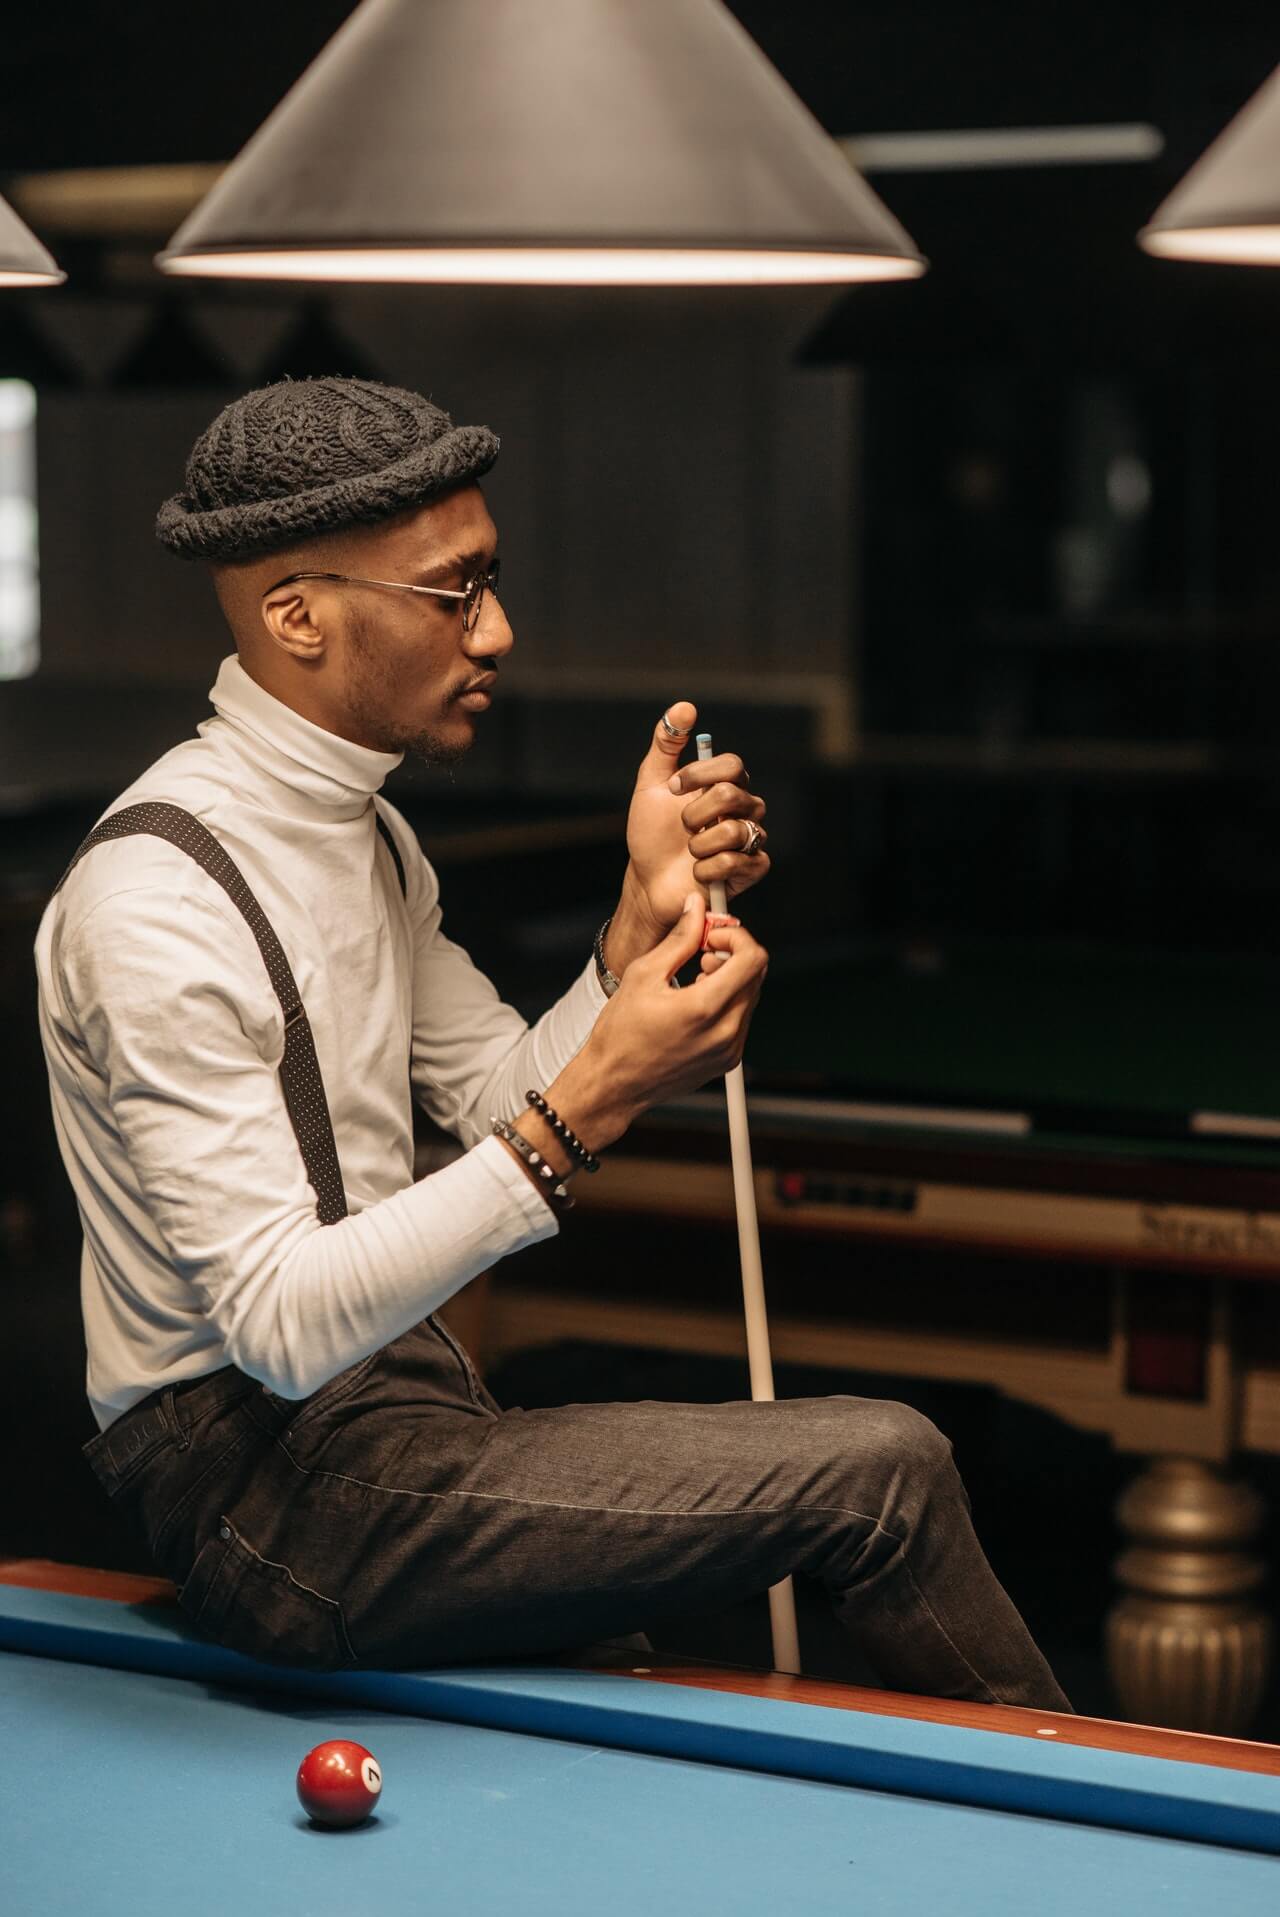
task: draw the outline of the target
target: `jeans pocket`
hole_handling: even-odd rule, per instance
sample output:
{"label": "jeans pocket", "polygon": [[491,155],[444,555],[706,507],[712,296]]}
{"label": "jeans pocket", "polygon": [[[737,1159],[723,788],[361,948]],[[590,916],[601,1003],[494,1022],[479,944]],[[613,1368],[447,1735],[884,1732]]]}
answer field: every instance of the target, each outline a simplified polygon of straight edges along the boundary
{"label": "jeans pocket", "polygon": [[348,1636],[341,1604],[297,1580],[286,1565],[266,1559],[254,1550],[224,1515],[217,1533],[200,1548],[190,1573],[178,1591],[179,1605],[202,1634],[227,1648],[261,1661],[317,1670],[335,1670],[354,1665],[356,1658]]}
{"label": "jeans pocket", "polygon": [[297,1408],[286,1428],[291,1435],[328,1411],[356,1390],[361,1381],[382,1353],[375,1351],[337,1374],[316,1392],[306,1399],[297,1402]]}
{"label": "jeans pocket", "polygon": [[477,1408],[495,1411],[499,1408],[483,1385],[470,1357],[462,1345],[435,1314],[431,1314],[425,1321],[456,1360],[471,1404]]}

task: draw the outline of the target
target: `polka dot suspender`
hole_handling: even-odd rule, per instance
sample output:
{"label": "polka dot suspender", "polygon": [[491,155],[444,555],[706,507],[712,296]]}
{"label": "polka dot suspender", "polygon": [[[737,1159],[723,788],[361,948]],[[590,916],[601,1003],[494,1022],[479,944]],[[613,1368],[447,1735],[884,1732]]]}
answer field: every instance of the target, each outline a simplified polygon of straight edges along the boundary
{"label": "polka dot suspender", "polygon": [[[178,806],[157,802],[126,806],[103,821],[81,844],[54,892],[60,889],[81,858],[99,843],[140,833],[161,837],[188,854],[221,885],[244,918],[257,943],[284,1016],[285,1046],[280,1068],[283,1095],[309,1179],[317,1195],[317,1214],[322,1224],[333,1224],[347,1215],[344,1189],[327,1101],[311,1028],[285,953],[268,919],[235,862],[199,820]],[[392,834],[379,814],[376,827],[392,855],[402,895],[406,886],[403,864]]]}

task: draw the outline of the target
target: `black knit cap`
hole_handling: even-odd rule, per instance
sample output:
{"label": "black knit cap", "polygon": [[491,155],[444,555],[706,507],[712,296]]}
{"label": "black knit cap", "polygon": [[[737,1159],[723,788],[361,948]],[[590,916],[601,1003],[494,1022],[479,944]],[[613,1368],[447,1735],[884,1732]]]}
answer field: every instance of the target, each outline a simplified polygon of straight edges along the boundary
{"label": "black knit cap", "polygon": [[184,491],[165,501],[156,519],[157,538],[175,556],[237,562],[357,523],[375,523],[481,477],[496,461],[500,440],[485,426],[454,427],[449,416],[421,395],[361,378],[328,377],[278,383],[252,391],[224,408],[195,443],[186,466]]}

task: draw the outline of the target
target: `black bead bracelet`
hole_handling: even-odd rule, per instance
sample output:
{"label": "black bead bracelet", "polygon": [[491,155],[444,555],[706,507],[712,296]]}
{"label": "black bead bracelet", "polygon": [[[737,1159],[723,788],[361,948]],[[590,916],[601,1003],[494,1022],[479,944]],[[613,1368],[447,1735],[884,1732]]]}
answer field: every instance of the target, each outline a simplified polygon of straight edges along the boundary
{"label": "black bead bracelet", "polygon": [[530,1167],[539,1181],[539,1186],[552,1209],[559,1214],[573,1208],[575,1202],[558,1174],[537,1149],[505,1120],[494,1116],[491,1120],[492,1133],[510,1145]]}
{"label": "black bead bracelet", "polygon": [[553,1109],[542,1094],[534,1090],[527,1090],[526,1102],[543,1117],[569,1152],[589,1174],[599,1170],[600,1160],[590,1152],[567,1124]]}

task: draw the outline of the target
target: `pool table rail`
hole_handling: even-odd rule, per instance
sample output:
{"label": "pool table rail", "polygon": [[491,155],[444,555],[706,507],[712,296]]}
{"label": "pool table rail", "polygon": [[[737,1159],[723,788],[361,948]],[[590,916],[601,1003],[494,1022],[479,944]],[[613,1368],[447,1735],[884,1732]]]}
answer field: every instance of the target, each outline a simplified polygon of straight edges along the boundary
{"label": "pool table rail", "polygon": [[[642,1655],[605,1645],[563,1662],[563,1669],[606,1674],[696,1690],[990,1732],[1077,1747],[1118,1752],[1190,1764],[1280,1777],[1280,1745],[1003,1705],[895,1693],[838,1682],[701,1662],[654,1652]],[[0,1559],[0,1585],[98,1599],[155,1610],[162,1617],[177,1605],[174,1584],[160,1577],[29,1559]]]}

